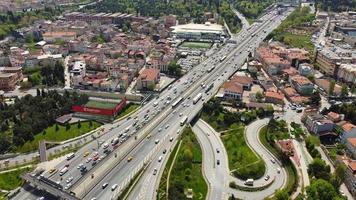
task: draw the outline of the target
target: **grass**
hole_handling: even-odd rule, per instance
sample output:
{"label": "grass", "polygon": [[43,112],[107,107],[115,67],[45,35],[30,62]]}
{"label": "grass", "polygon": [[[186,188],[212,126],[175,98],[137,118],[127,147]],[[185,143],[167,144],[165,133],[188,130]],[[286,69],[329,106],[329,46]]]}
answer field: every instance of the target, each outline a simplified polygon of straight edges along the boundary
{"label": "grass", "polygon": [[118,119],[132,112],[137,109],[140,105],[132,103],[127,104],[121,111],[120,111],[116,117],[116,119]]}
{"label": "grass", "polygon": [[312,144],[314,144],[316,146],[320,146],[320,141],[319,137],[318,137],[314,135],[310,135],[305,139],[307,140]]}
{"label": "grass", "polygon": [[[202,152],[199,144],[195,136],[190,128],[186,128],[182,134],[182,143],[181,147],[178,152],[178,154],[171,172],[168,199],[185,199],[185,194],[188,189],[192,189],[194,199],[205,199],[207,194],[208,187],[203,177],[202,172]],[[175,156],[172,153],[171,156]]]}
{"label": "grass", "polygon": [[222,142],[223,142],[228,154],[229,166],[230,170],[236,170],[233,174],[237,177],[241,179],[245,180],[249,178],[257,179],[262,177],[265,172],[265,166],[263,161],[250,149],[245,140],[244,133],[244,125],[233,125],[231,128],[235,129],[226,132],[221,136]]}
{"label": "grass", "polygon": [[116,107],[117,103],[110,102],[106,102],[100,101],[89,100],[86,104],[85,106],[88,107],[96,108],[105,109],[112,109]]}
{"label": "grass", "polygon": [[57,125],[59,129],[56,132],[56,125],[53,125],[49,127],[42,132],[35,135],[33,140],[32,141],[28,141],[23,145],[14,150],[17,152],[23,153],[33,151],[37,149],[38,149],[38,147],[39,141],[43,140],[55,142],[59,142],[74,138],[89,132],[95,129],[101,125],[100,123],[94,121],[92,122],[92,126],[90,126],[90,122],[86,121],[87,122],[81,122],[81,126],[79,129],[77,123],[73,124],[70,124],[70,129],[66,131],[66,127],[61,125]]}
{"label": "grass", "polygon": [[259,134],[259,138],[262,144],[273,154],[280,160],[282,161],[283,165],[283,166],[286,170],[287,174],[287,182],[285,188],[285,189],[290,195],[296,190],[298,182],[298,177],[297,172],[295,168],[289,159],[290,158],[285,158],[285,157],[280,150],[279,150],[269,142],[268,141],[268,135],[269,133],[267,129],[267,125],[261,129]]}
{"label": "grass", "polygon": [[288,45],[294,47],[299,48],[303,48],[308,51],[313,53],[314,45],[311,40],[311,36],[309,35],[299,35],[287,32],[286,32],[282,35],[284,35],[283,42]]}
{"label": "grass", "polygon": [[166,164],[162,175],[160,180],[159,187],[157,193],[157,199],[167,199],[166,189],[167,183],[168,173],[170,168],[173,163],[173,160],[175,155],[178,150],[179,144],[181,143],[177,143],[174,148],[170,155],[170,156]]}
{"label": "grass", "polygon": [[28,172],[32,170],[31,168],[23,168],[25,169],[21,169],[5,173],[0,174],[0,188],[4,190],[12,190],[22,185],[23,181],[20,176],[22,174]]}
{"label": "grass", "polygon": [[204,49],[210,48],[212,44],[211,43],[199,42],[184,42],[179,46],[181,47],[194,48],[199,49],[203,48]]}

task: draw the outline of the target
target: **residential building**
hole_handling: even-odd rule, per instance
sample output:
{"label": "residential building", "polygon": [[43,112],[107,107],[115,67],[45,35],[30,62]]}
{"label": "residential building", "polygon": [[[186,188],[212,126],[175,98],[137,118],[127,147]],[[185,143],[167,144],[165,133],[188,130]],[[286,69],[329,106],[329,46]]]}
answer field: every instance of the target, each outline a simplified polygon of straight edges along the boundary
{"label": "residential building", "polygon": [[344,164],[342,165],[346,166],[346,171],[345,180],[344,182],[350,192],[353,196],[356,196],[356,161],[344,156],[341,156],[337,155],[335,164]]}
{"label": "residential building", "polygon": [[268,103],[278,104],[282,104],[285,102],[283,101],[284,97],[283,93],[270,91],[267,91],[265,94],[265,102]]}
{"label": "residential building", "polygon": [[250,90],[253,84],[253,79],[250,77],[244,76],[234,75],[231,79],[231,81],[242,86],[244,90]]}
{"label": "residential building", "polygon": [[312,65],[308,63],[303,63],[299,65],[298,70],[299,73],[304,76],[308,76],[313,74],[314,73]]}
{"label": "residential building", "polygon": [[159,82],[160,78],[160,73],[158,69],[153,68],[149,68],[149,69],[146,68],[142,70],[141,73],[137,79],[137,90],[154,90],[157,83]]}
{"label": "residential building", "polygon": [[356,138],[356,126],[353,124],[349,122],[342,122],[340,123],[342,131],[342,132],[339,137],[340,137],[341,140],[344,144],[348,138]]}
{"label": "residential building", "polygon": [[345,146],[349,154],[354,159],[356,159],[356,138],[347,138]]}
{"label": "residential building", "polygon": [[0,90],[6,91],[10,91],[14,90],[17,82],[17,74],[15,73],[1,73],[0,71]]}
{"label": "residential building", "polygon": [[59,32],[49,32],[43,33],[43,40],[47,42],[52,42],[61,41],[68,42],[75,39],[77,35],[75,32],[61,32],[57,31]]}
{"label": "residential building", "polygon": [[350,83],[356,84],[356,64],[341,64],[338,71],[337,76],[338,79],[345,82]]}
{"label": "residential building", "polygon": [[[326,79],[315,79],[315,83],[320,89],[321,87],[322,92],[326,93],[327,95],[329,91],[329,89],[330,81]],[[332,94],[337,96],[341,94],[341,86],[337,84],[335,84],[334,90]]]}
{"label": "residential building", "polygon": [[12,74],[12,73],[16,74],[16,79],[17,81],[15,82],[21,82],[23,80],[23,76],[22,69],[21,67],[3,67],[5,68],[1,68],[0,71],[3,73],[8,73]]}
{"label": "residential building", "polygon": [[299,75],[296,75],[289,78],[289,80],[290,84],[293,85],[293,86],[300,94],[305,95],[311,95],[313,92],[314,88],[314,84],[307,78],[303,76]]}
{"label": "residential building", "polygon": [[243,91],[243,86],[232,81],[226,81],[223,86],[224,94],[224,98],[229,99],[240,100],[242,99]]}
{"label": "residential building", "polygon": [[308,130],[313,133],[320,136],[322,134],[328,132],[332,132],[334,128],[335,125],[331,120],[327,119],[323,116],[316,113],[314,114],[313,114],[306,116],[305,123]]}
{"label": "residential building", "polygon": [[333,112],[329,112],[327,115],[328,118],[335,123],[340,122],[342,119],[343,121],[343,115]]}

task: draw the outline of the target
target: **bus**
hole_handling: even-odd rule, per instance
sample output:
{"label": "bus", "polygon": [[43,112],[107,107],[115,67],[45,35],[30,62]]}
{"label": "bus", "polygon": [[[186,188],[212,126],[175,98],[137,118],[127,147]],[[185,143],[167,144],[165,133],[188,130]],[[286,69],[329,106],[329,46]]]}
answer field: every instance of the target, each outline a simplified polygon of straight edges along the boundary
{"label": "bus", "polygon": [[184,116],[180,122],[180,126],[182,126],[187,122],[188,118],[187,116]]}
{"label": "bus", "polygon": [[60,176],[64,175],[68,170],[68,167],[65,167],[61,169],[59,173]]}
{"label": "bus", "polygon": [[226,58],[226,56],[224,56],[220,58],[220,62],[224,61]]}
{"label": "bus", "polygon": [[213,88],[214,84],[215,83],[212,83],[205,89],[205,93],[207,93]]}
{"label": "bus", "polygon": [[196,104],[202,97],[202,93],[200,93],[196,95],[193,100],[193,104]]}
{"label": "bus", "polygon": [[74,157],[75,155],[75,153],[70,153],[72,154],[69,154],[66,158],[68,161]]}
{"label": "bus", "polygon": [[180,97],[174,102],[173,101],[172,108],[173,108],[177,107],[179,104],[183,99],[184,98]]}

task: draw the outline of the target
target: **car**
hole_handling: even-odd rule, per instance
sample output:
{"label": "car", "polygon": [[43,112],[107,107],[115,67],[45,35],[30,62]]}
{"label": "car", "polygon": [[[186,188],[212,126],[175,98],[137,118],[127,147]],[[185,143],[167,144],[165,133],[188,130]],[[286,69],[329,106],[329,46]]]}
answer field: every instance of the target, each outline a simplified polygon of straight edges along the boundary
{"label": "car", "polygon": [[161,155],[158,159],[158,162],[161,162],[163,158]]}
{"label": "car", "polygon": [[[181,113],[179,113],[179,117],[180,117],[184,114]],[[183,103],[183,105],[184,105],[184,104]]]}
{"label": "car", "polygon": [[41,197],[36,200],[44,200],[46,198],[42,196],[43,197]]}
{"label": "car", "polygon": [[217,160],[217,165],[220,165],[220,160]]}
{"label": "car", "polygon": [[217,148],[216,147],[216,152],[219,153],[220,153],[219,149]]}
{"label": "car", "polygon": [[66,190],[68,190],[72,185],[72,183],[68,183],[64,188]]}
{"label": "car", "polygon": [[52,174],[58,171],[57,169],[53,168],[49,170],[49,173]]}
{"label": "car", "polygon": [[270,177],[268,174],[264,179],[266,181],[268,181]]}
{"label": "car", "polygon": [[92,161],[92,158],[90,156],[88,159],[87,157],[86,163],[88,163]]}
{"label": "car", "polygon": [[155,142],[155,144],[158,144],[159,143],[159,139],[156,139]]}
{"label": "car", "polygon": [[169,140],[171,143],[173,141],[173,137],[172,136]]}
{"label": "car", "polygon": [[271,161],[274,165],[275,162],[275,159],[272,158]]}
{"label": "car", "polygon": [[157,174],[157,170],[158,169],[154,168],[153,173],[153,175],[156,175]]}
{"label": "car", "polygon": [[73,180],[73,179],[72,175],[71,177],[67,178],[66,182],[69,183]]}
{"label": "car", "polygon": [[163,153],[164,155],[167,151],[165,148],[163,151]]}
{"label": "car", "polygon": [[280,173],[281,169],[279,168],[277,168],[277,173]]}
{"label": "car", "polygon": [[162,128],[160,128],[159,127],[158,132],[161,132],[162,130]]}
{"label": "car", "polygon": [[77,167],[77,169],[80,169],[84,166],[83,163],[80,163]]}
{"label": "car", "polygon": [[179,128],[176,132],[178,135],[180,133],[180,129]]}
{"label": "car", "polygon": [[165,127],[165,129],[169,128],[169,124],[168,123]]}
{"label": "car", "polygon": [[341,190],[339,191],[341,196],[346,197],[346,194]]}
{"label": "car", "polygon": [[118,186],[118,184],[114,184],[113,186],[112,184],[111,190],[114,191]]}
{"label": "car", "polygon": [[102,186],[102,189],[105,189],[108,185],[107,181],[106,184],[105,182]]}
{"label": "car", "polygon": [[129,162],[134,158],[131,156],[129,156],[127,159],[128,163]]}
{"label": "car", "polygon": [[87,157],[90,153],[91,152],[87,151],[83,154],[83,157]]}

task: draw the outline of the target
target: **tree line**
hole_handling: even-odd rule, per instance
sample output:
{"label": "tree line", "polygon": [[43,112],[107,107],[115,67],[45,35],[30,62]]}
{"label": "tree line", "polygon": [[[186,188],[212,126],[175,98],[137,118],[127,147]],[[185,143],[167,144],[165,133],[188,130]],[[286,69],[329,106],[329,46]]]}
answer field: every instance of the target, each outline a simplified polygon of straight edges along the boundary
{"label": "tree line", "polygon": [[65,92],[62,96],[56,90],[46,91],[37,89],[37,96],[27,95],[21,98],[16,98],[13,104],[0,103],[0,153],[7,152],[13,150],[12,147],[21,146],[27,141],[33,140],[34,136],[55,123],[56,118],[64,114],[70,113],[72,105],[78,105],[85,104],[88,100],[88,95],[80,95],[76,93]]}

